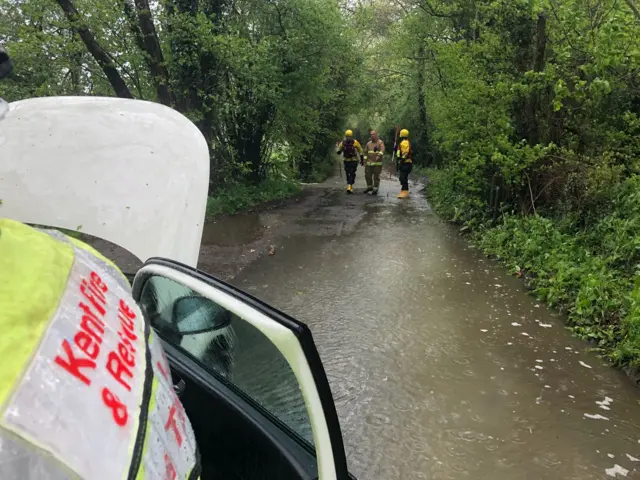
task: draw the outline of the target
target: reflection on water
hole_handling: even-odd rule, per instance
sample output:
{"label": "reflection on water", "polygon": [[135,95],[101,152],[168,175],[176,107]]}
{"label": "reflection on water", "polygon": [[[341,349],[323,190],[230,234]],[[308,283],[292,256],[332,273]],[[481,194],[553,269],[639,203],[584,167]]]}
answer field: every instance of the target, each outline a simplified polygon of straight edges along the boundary
{"label": "reflection on water", "polygon": [[[360,479],[598,479],[618,477],[640,478],[640,395],[622,374],[603,365],[586,344],[571,337],[559,319],[523,291],[522,283],[468,247],[455,231],[437,221],[418,197],[405,205],[392,198],[363,199],[336,194],[337,201],[310,214],[281,248],[287,254],[259,261],[235,279],[238,285],[309,324],[328,374],[343,430],[350,468]],[[258,376],[278,382],[276,368],[270,374],[260,369]],[[242,375],[256,375],[248,364]]]}

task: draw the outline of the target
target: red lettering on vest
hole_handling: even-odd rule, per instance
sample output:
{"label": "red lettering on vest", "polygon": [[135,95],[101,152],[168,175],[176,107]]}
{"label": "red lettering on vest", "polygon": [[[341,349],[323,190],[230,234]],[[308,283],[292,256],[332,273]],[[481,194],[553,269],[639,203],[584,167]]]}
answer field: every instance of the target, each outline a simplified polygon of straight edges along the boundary
{"label": "red lettering on vest", "polygon": [[165,380],[169,380],[169,377],[167,372],[164,366],[161,361],[157,361],[157,367],[160,372],[161,373]]}
{"label": "red lettering on vest", "polygon": [[66,355],[66,359],[58,355],[55,358],[55,362],[69,373],[87,385],[91,385],[91,381],[80,369],[86,368],[95,369],[96,365],[95,361],[83,358],[79,358],[75,356],[68,341],[65,339],[62,343],[62,347]]}
{"label": "red lettering on vest", "polygon": [[88,286],[90,291],[94,294],[96,298],[100,300],[101,303],[105,303],[106,299],[104,294],[94,283],[90,282],[89,281]]}
{"label": "red lettering on vest", "polygon": [[175,468],[168,454],[166,452],[164,457],[166,470],[165,471],[165,480],[175,480],[177,477],[177,473]]}
{"label": "red lettering on vest", "polygon": [[74,342],[86,355],[88,357],[93,360],[96,359],[100,351],[98,344],[94,342],[92,338],[84,331],[79,331],[74,337]]}
{"label": "red lettering on vest", "polygon": [[125,404],[123,404],[117,396],[112,393],[107,387],[102,389],[102,398],[103,402],[106,406],[112,410],[112,415],[114,420],[116,424],[122,427],[126,425],[128,418],[128,412]]}
{"label": "red lettering on vest", "polygon": [[86,313],[82,317],[80,324],[80,328],[93,338],[98,344],[101,344],[105,331],[105,326],[104,322],[94,315],[89,306],[81,302],[78,306]]}
{"label": "red lettering on vest", "polygon": [[101,343],[105,332],[104,323],[95,313],[91,306],[102,316],[106,313],[106,301],[104,294],[106,287],[98,275],[93,272],[91,276],[92,282],[82,279],[79,289],[89,303],[80,302],[78,305],[82,312],[78,330],[73,338],[73,342],[86,357],[76,356],[68,339],[63,340],[61,346],[65,355],[58,354],[54,359],[55,363],[64,369],[70,374],[90,387],[91,381],[85,369],[95,370],[96,364],[95,359],[99,356]]}
{"label": "red lettering on vest", "polygon": [[122,330],[119,333],[121,338],[124,340],[125,338],[131,341],[135,341],[137,339],[137,335],[133,332],[132,328],[130,329],[121,321]]}
{"label": "red lettering on vest", "polygon": [[134,311],[129,307],[125,301],[121,299],[119,303],[119,313],[123,313],[128,319],[132,320],[136,318],[136,315]]}
{"label": "red lettering on vest", "polygon": [[174,405],[176,408],[177,414],[182,426],[183,431],[187,432],[187,420],[184,408],[178,397],[173,390],[172,393],[174,397]]}
{"label": "red lettering on vest", "polygon": [[133,342],[138,338],[134,331],[135,325],[131,319],[135,318],[135,314],[123,300],[119,300],[118,317],[121,327],[118,333],[121,340],[118,344],[114,351],[110,352],[108,355],[106,368],[116,381],[118,381],[127,391],[131,391],[131,386],[129,381],[133,379],[133,373],[132,369],[135,365],[136,360],[135,355],[137,350]]}
{"label": "red lettering on vest", "polygon": [[[136,348],[127,335],[121,331],[119,331],[118,334],[123,344],[134,354],[136,353]],[[134,338],[138,338],[134,335],[133,334]]]}
{"label": "red lettering on vest", "polygon": [[95,285],[98,288],[104,293],[108,292],[108,288],[101,278],[96,272],[92,271],[90,275],[91,283]]}
{"label": "red lettering on vest", "polygon": [[179,447],[182,445],[182,436],[179,430],[177,425],[175,415],[176,417],[177,409],[175,403],[171,408],[169,413],[169,417],[165,425],[165,431],[168,431],[170,427],[173,431],[177,443]]}
{"label": "red lettering on vest", "polygon": [[80,286],[80,291],[84,296],[98,312],[102,316],[104,316],[106,312],[104,304],[105,302],[104,298],[94,295],[90,288],[88,288],[89,285],[85,278],[83,279]]}
{"label": "red lettering on vest", "polygon": [[127,366],[132,367],[135,365],[135,351],[129,342],[128,346],[122,342],[118,343],[118,352],[120,357]]}
{"label": "red lettering on vest", "polygon": [[118,354],[112,351],[108,354],[106,366],[107,371],[111,374],[113,378],[123,386],[127,391],[131,391],[131,387],[129,383],[124,379],[125,375],[130,381],[133,377],[132,371],[125,365],[123,361]]}

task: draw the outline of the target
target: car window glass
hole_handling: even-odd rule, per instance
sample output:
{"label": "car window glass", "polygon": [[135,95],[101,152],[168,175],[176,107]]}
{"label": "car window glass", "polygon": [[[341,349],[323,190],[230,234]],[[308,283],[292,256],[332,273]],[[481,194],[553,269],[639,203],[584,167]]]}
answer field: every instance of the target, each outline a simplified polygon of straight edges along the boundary
{"label": "car window glass", "polygon": [[302,394],[297,379],[285,358],[271,341],[261,332],[251,324],[207,298],[201,296],[192,290],[172,280],[158,276],[152,276],[145,282],[140,299],[141,307],[151,324],[165,339],[189,354],[214,373],[222,376],[265,409],[312,446],[313,442],[311,426]]}

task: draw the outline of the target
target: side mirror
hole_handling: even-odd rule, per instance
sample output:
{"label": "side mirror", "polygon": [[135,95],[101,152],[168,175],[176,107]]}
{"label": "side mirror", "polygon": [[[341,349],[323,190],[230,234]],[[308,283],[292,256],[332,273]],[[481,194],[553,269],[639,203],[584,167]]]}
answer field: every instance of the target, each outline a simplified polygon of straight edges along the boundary
{"label": "side mirror", "polygon": [[199,296],[186,296],[176,300],[173,306],[173,322],[180,334],[185,335],[191,335],[215,331],[229,326],[231,322],[231,317],[228,311],[220,307],[209,299]]}

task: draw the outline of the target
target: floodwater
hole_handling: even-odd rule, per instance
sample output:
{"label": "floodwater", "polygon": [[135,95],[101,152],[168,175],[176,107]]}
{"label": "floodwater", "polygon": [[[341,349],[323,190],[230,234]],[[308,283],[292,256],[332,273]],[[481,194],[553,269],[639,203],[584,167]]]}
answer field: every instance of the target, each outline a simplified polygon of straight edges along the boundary
{"label": "floodwater", "polygon": [[202,245],[230,246],[247,244],[258,238],[262,232],[263,228],[260,215],[256,212],[248,212],[250,213],[241,214],[234,216],[223,216],[215,221],[204,225],[202,237]]}
{"label": "floodwater", "polygon": [[341,423],[350,469],[360,480],[375,479],[573,479],[640,478],[640,393],[621,373],[604,365],[585,343],[572,337],[564,328],[563,321],[526,293],[520,281],[470,247],[453,228],[438,220],[419,193],[404,203],[386,194],[387,184],[383,184],[380,197],[346,196],[340,189],[328,187],[319,206],[291,224],[273,257],[264,256],[241,273],[233,283],[310,325],[331,385]]}

